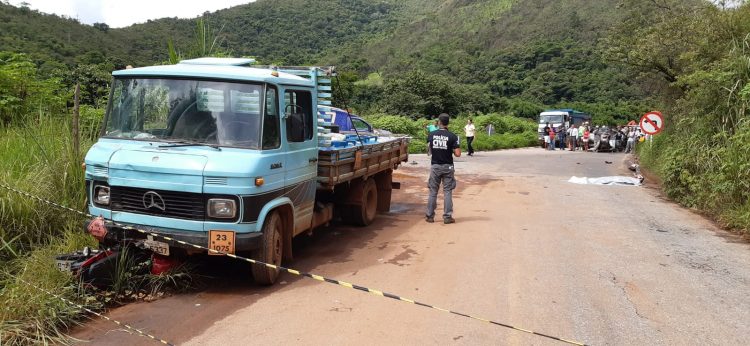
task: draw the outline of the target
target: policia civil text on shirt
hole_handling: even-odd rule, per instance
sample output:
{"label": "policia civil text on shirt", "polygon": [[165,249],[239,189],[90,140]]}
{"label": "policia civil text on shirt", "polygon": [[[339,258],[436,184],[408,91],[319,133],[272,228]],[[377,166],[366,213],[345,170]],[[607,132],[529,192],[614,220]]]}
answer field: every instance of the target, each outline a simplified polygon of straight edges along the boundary
{"label": "policia civil text on shirt", "polygon": [[449,115],[444,113],[439,116],[439,129],[430,133],[428,137],[428,155],[431,155],[431,163],[430,176],[428,182],[429,194],[425,221],[432,223],[434,220],[437,196],[439,188],[442,182],[444,194],[444,205],[443,220],[445,224],[450,224],[456,222],[452,216],[453,212],[452,193],[456,186],[456,182],[454,172],[453,156],[460,157],[461,155],[459,137],[452,133],[447,129],[450,119]]}

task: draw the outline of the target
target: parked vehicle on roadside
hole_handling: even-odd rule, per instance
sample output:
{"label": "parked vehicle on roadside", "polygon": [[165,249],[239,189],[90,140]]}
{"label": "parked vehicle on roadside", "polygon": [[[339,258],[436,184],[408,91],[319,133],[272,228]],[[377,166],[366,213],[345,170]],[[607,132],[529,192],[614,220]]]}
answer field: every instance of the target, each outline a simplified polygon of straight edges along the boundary
{"label": "parked vehicle on roadside", "polygon": [[571,109],[555,109],[553,110],[548,110],[540,113],[538,119],[538,138],[540,146],[544,147],[544,137],[545,135],[543,130],[549,122],[550,127],[557,128],[562,127],[566,129],[573,125],[579,125],[579,126],[585,122],[591,122],[591,116],[585,113]]}
{"label": "parked vehicle on roadside", "polygon": [[[101,136],[85,157],[86,191],[89,197],[88,213],[102,216],[87,222],[85,229],[98,239],[101,249],[112,254],[96,260],[94,264],[112,260],[121,246],[131,246],[152,251],[154,264],[161,264],[206,252],[178,242],[182,241],[230,254],[245,253],[257,260],[276,265],[292,257],[292,238],[327,224],[336,216],[349,223],[364,226],[371,224],[379,212],[387,212],[390,207],[392,189],[399,185],[392,182],[392,171],[408,160],[408,137],[359,137],[338,148],[324,138],[326,119],[318,116],[329,108],[331,70],[319,67],[299,68],[252,67],[252,59],[203,58],[183,61],[178,64],[127,69],[115,72]],[[279,270],[253,264],[253,277],[259,284],[273,284]],[[132,231],[128,227],[143,229],[176,240],[170,241]],[[352,116],[353,126],[372,132],[371,125]]]}
{"label": "parked vehicle on roadside", "polygon": [[369,123],[357,115],[351,114],[345,110],[339,108],[328,106],[318,106],[318,112],[321,114],[329,114],[331,118],[331,123],[337,127],[338,132],[355,132],[372,133],[376,130]]}

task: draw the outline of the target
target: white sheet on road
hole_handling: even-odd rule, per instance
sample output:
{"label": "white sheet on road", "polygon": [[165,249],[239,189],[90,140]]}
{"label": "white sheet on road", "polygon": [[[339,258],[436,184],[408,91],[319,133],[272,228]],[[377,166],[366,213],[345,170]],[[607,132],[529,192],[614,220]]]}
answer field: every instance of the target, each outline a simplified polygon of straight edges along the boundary
{"label": "white sheet on road", "polygon": [[567,182],[578,184],[608,185],[638,186],[641,185],[641,180],[637,178],[624,176],[609,176],[605,177],[593,178],[579,177],[573,176]]}

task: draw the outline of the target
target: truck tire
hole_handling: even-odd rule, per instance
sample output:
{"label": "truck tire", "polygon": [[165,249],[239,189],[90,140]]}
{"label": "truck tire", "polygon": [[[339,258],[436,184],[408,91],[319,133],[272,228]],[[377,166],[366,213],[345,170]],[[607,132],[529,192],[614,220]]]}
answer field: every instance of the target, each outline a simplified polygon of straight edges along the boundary
{"label": "truck tire", "polygon": [[[273,211],[267,217],[263,225],[262,233],[261,248],[253,252],[253,259],[278,266],[281,265],[283,250],[283,223],[281,218],[277,212]],[[253,264],[252,269],[253,277],[255,282],[261,285],[272,285],[276,280],[280,270],[271,268],[261,264]]]}
{"label": "truck tire", "polygon": [[377,211],[381,213],[388,213],[390,210],[393,186],[392,170],[388,170],[378,174],[374,177],[377,188],[378,206]]}
{"label": "truck tire", "polygon": [[348,215],[347,220],[354,225],[362,226],[366,226],[372,223],[377,215],[378,199],[378,193],[376,184],[374,179],[367,179],[360,185],[350,191],[354,200],[347,210]]}

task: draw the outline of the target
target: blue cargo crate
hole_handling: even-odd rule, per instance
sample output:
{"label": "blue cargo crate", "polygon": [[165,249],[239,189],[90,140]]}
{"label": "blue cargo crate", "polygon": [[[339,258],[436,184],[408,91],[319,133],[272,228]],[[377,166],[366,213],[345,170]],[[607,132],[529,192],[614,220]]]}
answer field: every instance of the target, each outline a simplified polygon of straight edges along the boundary
{"label": "blue cargo crate", "polygon": [[332,147],[337,148],[346,148],[348,144],[348,141],[344,141],[336,140],[331,142]]}

